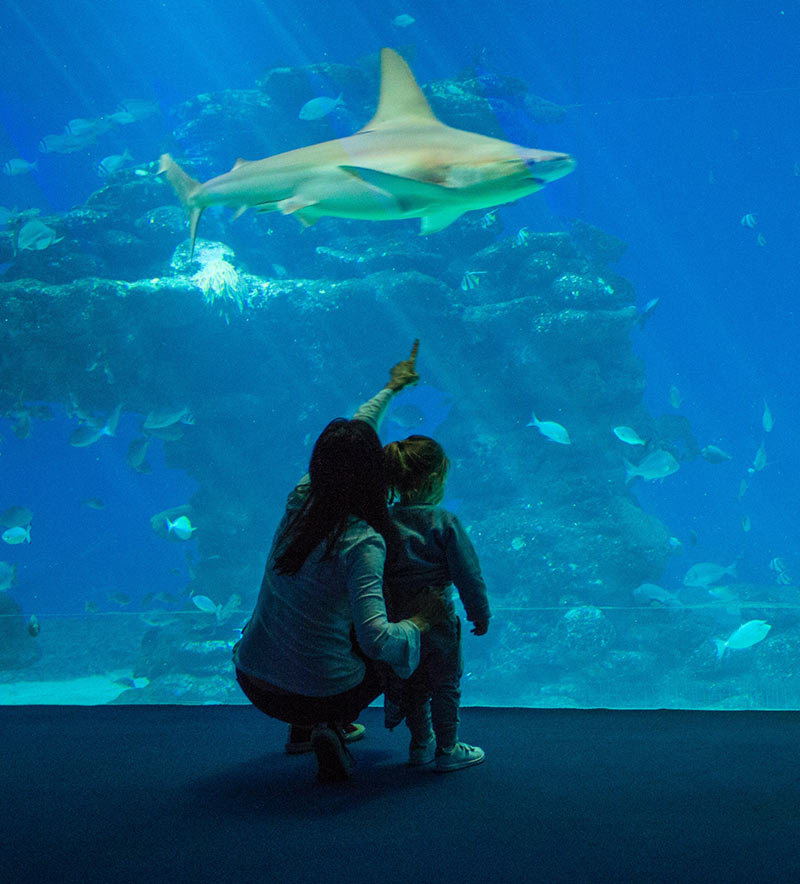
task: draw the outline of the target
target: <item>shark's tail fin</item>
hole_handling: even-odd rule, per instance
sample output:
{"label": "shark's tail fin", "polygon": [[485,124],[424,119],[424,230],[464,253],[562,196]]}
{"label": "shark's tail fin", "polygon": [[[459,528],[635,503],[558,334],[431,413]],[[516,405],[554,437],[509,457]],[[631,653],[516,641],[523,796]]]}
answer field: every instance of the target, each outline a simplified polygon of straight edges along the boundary
{"label": "shark's tail fin", "polygon": [[169,154],[163,154],[160,158],[159,173],[164,173],[180,199],[190,213],[190,234],[191,238],[190,261],[193,256],[198,224],[204,208],[193,205],[192,196],[202,187],[201,183],[189,176],[172,158]]}

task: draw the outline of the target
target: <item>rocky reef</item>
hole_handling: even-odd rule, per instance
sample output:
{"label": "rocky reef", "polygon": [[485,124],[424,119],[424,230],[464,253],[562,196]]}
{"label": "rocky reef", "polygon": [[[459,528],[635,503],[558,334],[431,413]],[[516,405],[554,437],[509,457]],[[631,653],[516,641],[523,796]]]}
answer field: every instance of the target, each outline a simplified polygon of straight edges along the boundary
{"label": "rocky reef", "polygon": [[[670,449],[675,433],[652,419],[643,407],[644,367],[631,351],[630,332],[638,318],[632,285],[613,270],[625,244],[583,222],[559,232],[504,231],[496,215],[467,215],[441,233],[422,238],[408,222],[373,224],[325,219],[305,231],[289,217],[206,211],[193,263],[188,261],[186,216],[152,165],[116,173],[78,209],[42,220],[62,238],[45,249],[14,254],[14,230],[0,235],[0,261],[12,262],[0,286],[0,413],[16,413],[28,402],[70,403],[83,413],[108,413],[118,406],[143,416],[157,408],[190,410],[195,422],[178,438],[162,440],[169,466],[188,472],[199,484],[189,508],[198,551],[189,591],[221,602],[238,593],[245,614],[256,598],[269,540],[291,485],[305,470],[313,440],[330,418],[348,412],[383,385],[389,365],[404,356],[413,338],[420,337],[422,380],[448,398],[449,409],[434,425],[453,465],[447,489],[480,554],[496,614],[492,632],[477,651],[464,691],[467,702],[580,703],[614,674],[645,684],[662,649],[647,645],[634,618],[617,618],[607,609],[630,604],[633,587],[658,579],[673,549],[667,528],[641,509],[627,484],[623,458],[629,451],[610,430],[617,425],[633,426],[652,443]],[[175,138],[201,157],[186,165],[198,177],[229,168],[237,154],[262,155],[330,136],[330,120],[303,127],[296,116],[316,77],[349,92],[349,113],[367,119],[376,81],[359,69],[331,65],[271,71],[255,89],[202,96],[175,109]],[[145,625],[135,618],[133,675],[149,682],[123,693],[118,702],[231,701],[240,699],[228,676],[231,631],[193,609],[191,615]],[[497,124],[495,95],[514,107],[557,118],[558,109],[530,95],[523,84],[465,78],[427,87],[436,111],[455,125],[490,133]],[[530,425],[531,413],[568,428],[571,445],[554,444]],[[677,626],[665,622],[662,644]]]}

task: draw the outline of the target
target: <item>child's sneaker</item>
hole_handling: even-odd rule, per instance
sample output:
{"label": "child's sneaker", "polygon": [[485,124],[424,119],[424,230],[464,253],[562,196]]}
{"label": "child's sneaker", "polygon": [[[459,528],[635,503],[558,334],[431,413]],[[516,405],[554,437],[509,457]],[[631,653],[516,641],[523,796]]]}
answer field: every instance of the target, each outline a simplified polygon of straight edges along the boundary
{"label": "child's sneaker", "polygon": [[348,779],[353,766],[353,760],[344,743],[344,739],[340,732],[326,724],[319,724],[313,730],[311,736],[312,749],[317,758],[318,764],[317,778],[319,782],[342,782]]}
{"label": "child's sneaker", "polygon": [[[293,755],[305,754],[312,752],[311,738],[312,728],[290,725],[289,732],[289,737],[285,745],[286,754]],[[365,733],[365,726],[356,722],[346,724],[340,729],[345,742],[354,742],[362,738]]]}
{"label": "child's sneaker", "polygon": [[460,769],[466,767],[482,762],[486,756],[484,752],[481,748],[458,742],[451,751],[440,750],[436,757],[436,768],[437,772],[447,772]]}
{"label": "child's sneaker", "polygon": [[413,767],[422,766],[430,763],[434,760],[436,750],[435,737],[432,733],[427,742],[423,744],[414,742],[410,745],[408,765]]}

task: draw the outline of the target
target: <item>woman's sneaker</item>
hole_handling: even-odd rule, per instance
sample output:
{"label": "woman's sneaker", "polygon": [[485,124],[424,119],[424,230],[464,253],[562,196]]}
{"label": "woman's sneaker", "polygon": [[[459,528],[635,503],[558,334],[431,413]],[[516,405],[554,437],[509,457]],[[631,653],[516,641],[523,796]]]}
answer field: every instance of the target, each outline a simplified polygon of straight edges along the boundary
{"label": "woman's sneaker", "polygon": [[436,750],[435,737],[432,732],[427,743],[417,743],[412,741],[410,745],[408,765],[414,767],[427,765],[434,760]]}
{"label": "woman's sneaker", "polygon": [[482,762],[485,757],[484,751],[480,748],[459,742],[449,751],[441,750],[437,753],[436,760],[436,772],[447,772],[464,768]]}
{"label": "woman's sneaker", "polygon": [[[311,735],[313,728],[290,725],[289,732],[289,737],[285,745],[286,754],[293,755],[305,754],[312,752]],[[346,743],[354,742],[362,738],[365,733],[365,726],[356,722],[346,724],[341,728],[342,736]]]}
{"label": "woman's sneaker", "polygon": [[345,746],[344,739],[340,732],[325,724],[315,726],[311,735],[311,745],[318,762],[318,769],[317,778],[319,782],[342,782],[348,779],[353,766],[353,759]]}

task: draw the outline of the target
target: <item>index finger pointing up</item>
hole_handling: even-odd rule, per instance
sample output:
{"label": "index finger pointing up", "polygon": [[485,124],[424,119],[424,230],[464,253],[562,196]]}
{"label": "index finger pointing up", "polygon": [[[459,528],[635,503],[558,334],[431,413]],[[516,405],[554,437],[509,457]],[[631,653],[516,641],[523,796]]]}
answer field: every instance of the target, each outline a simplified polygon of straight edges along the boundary
{"label": "index finger pointing up", "polygon": [[419,347],[419,339],[415,339],[412,348],[411,354],[408,361],[413,365],[417,356],[418,351]]}

